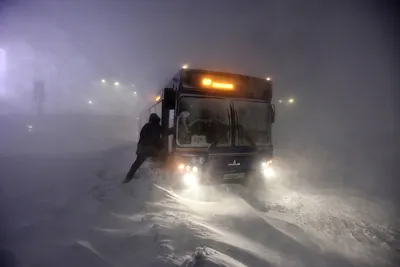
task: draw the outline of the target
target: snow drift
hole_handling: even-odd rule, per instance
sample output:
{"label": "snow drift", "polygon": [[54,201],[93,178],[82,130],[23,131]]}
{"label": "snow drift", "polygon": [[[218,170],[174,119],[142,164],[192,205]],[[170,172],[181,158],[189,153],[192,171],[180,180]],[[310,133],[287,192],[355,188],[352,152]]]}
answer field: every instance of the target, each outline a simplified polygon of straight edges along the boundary
{"label": "snow drift", "polygon": [[398,256],[396,239],[396,218],[391,204],[368,198],[360,193],[297,186],[288,182],[290,173],[283,173],[282,180],[268,181],[259,202],[252,198],[252,194],[239,186],[202,187],[187,191],[175,192],[157,175],[148,168],[142,168],[139,174],[141,178],[128,184],[121,184],[125,174],[134,158],[134,147],[121,145],[112,149],[75,154],[58,155],[34,154],[4,157],[0,161],[1,176],[0,207],[2,222],[0,259],[7,260],[10,267],[15,259],[20,266],[100,266],[179,266],[184,267],[241,266],[393,266]]}

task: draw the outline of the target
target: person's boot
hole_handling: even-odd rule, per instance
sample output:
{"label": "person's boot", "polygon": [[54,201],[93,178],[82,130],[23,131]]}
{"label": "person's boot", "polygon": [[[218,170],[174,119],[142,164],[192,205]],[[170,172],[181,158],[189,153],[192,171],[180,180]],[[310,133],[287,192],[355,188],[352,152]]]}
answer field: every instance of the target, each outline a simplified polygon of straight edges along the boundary
{"label": "person's boot", "polygon": [[124,181],[123,182],[124,184],[129,182],[133,179],[138,179],[137,175],[135,178],[135,173],[128,172],[128,174],[126,176]]}
{"label": "person's boot", "polygon": [[128,173],[125,178],[123,182],[123,184],[130,182],[133,178],[133,175],[129,173]]}

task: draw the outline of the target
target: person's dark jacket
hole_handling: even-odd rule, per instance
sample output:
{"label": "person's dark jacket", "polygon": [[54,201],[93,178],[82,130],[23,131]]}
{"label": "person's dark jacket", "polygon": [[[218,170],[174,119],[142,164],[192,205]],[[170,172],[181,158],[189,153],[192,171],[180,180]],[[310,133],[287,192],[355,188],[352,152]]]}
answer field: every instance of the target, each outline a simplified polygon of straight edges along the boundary
{"label": "person's dark jacket", "polygon": [[152,113],[149,118],[149,122],[142,127],[136,153],[138,154],[149,156],[155,156],[162,148],[162,142],[161,137],[162,129],[160,123],[160,119],[158,115],[154,113]]}

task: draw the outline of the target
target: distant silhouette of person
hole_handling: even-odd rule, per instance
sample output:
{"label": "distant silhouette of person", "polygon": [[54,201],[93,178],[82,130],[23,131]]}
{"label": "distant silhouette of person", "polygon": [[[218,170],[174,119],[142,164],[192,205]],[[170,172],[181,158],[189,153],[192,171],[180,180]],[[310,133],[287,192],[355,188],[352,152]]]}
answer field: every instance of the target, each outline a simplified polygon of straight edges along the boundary
{"label": "distant silhouette of person", "polygon": [[45,92],[45,86],[44,81],[40,80],[36,80],[34,83],[33,94],[33,99],[36,109],[36,111],[37,115],[41,115],[43,112],[43,107],[45,100],[46,97]]}
{"label": "distant silhouette of person", "polygon": [[145,161],[148,157],[157,157],[161,151],[163,146],[161,137],[162,129],[160,123],[161,119],[156,113],[152,113],[149,118],[149,122],[144,125],[141,130],[138,144],[137,145],[137,152],[136,150],[137,157],[126,176],[124,183],[127,183],[133,179],[134,175],[139,168]]}

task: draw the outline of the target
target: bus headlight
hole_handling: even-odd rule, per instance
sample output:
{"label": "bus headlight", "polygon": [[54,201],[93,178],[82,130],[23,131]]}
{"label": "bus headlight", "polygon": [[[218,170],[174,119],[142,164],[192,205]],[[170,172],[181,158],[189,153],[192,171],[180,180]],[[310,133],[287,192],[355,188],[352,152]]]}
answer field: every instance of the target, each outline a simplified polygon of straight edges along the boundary
{"label": "bus headlight", "polygon": [[275,173],[273,169],[271,168],[273,167],[270,167],[263,169],[263,171],[262,171],[265,177],[270,178],[271,178],[275,177]]}
{"label": "bus headlight", "polygon": [[197,176],[193,173],[188,172],[183,175],[183,181],[186,186],[194,186],[198,184],[198,180]]}
{"label": "bus headlight", "polygon": [[193,166],[181,164],[178,164],[178,170],[182,173],[187,173],[185,172],[191,173],[189,172],[196,173],[198,172],[198,168],[197,166]]}
{"label": "bus headlight", "polygon": [[261,162],[261,167],[264,168],[272,166],[272,160],[268,160],[270,161],[265,161]]}
{"label": "bus headlight", "polygon": [[269,161],[263,162],[261,164],[261,171],[266,178],[272,178],[276,175],[274,170],[272,166],[272,162],[270,159]]}
{"label": "bus headlight", "polygon": [[196,186],[199,182],[199,168],[196,166],[186,165],[182,163],[181,163],[177,165],[178,171],[178,172],[182,178],[182,180],[183,184],[189,187],[191,187]]}

